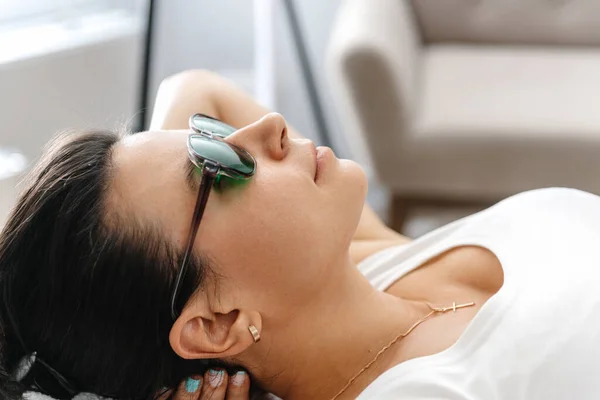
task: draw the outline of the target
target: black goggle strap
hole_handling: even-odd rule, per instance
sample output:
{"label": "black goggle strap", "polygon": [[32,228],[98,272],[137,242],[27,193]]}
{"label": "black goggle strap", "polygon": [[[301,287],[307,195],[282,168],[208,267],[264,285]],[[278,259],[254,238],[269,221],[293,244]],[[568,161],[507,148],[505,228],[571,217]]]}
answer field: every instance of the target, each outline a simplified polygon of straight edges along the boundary
{"label": "black goggle strap", "polygon": [[210,193],[213,184],[218,175],[219,170],[219,166],[206,160],[202,168],[202,178],[197,198],[196,205],[189,232],[184,254],[181,262],[181,266],[176,279],[171,300],[171,314],[174,321],[179,315],[177,304],[177,300],[181,285],[186,272],[189,258],[193,250],[193,246],[198,230],[199,224],[204,212]]}

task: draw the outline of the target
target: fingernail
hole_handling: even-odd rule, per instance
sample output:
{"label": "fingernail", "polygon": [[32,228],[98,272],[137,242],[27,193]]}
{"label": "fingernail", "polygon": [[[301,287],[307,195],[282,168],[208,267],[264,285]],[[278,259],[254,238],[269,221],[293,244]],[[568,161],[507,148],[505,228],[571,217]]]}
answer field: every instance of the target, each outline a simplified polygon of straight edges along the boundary
{"label": "fingernail", "polygon": [[186,385],[185,383],[186,392],[191,393],[195,393],[198,389],[201,383],[201,378],[194,378],[190,377],[186,379]]}
{"label": "fingernail", "polygon": [[209,381],[210,385],[214,388],[220,386],[223,381],[224,377],[224,371],[222,370],[217,371],[217,370],[210,369],[209,372]]}
{"label": "fingernail", "polygon": [[239,386],[243,385],[244,382],[247,374],[246,373],[245,371],[238,371],[238,372],[234,374],[231,378],[231,381],[234,386]]}

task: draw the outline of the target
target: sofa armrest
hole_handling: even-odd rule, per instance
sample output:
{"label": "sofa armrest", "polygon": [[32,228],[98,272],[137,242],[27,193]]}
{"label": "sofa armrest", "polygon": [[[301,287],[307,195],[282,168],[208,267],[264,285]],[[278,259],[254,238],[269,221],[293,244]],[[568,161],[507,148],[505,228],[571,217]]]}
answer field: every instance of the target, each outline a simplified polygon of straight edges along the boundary
{"label": "sofa armrest", "polygon": [[[407,0],[344,0],[340,6],[333,28],[327,54],[327,74],[333,90],[333,95],[344,119],[348,124],[350,147],[360,161],[372,164],[371,157],[376,155],[376,164],[384,163],[393,151],[410,124],[414,110],[421,49],[421,37]],[[365,147],[369,148],[371,155],[365,154]],[[362,132],[351,132],[358,129]]]}

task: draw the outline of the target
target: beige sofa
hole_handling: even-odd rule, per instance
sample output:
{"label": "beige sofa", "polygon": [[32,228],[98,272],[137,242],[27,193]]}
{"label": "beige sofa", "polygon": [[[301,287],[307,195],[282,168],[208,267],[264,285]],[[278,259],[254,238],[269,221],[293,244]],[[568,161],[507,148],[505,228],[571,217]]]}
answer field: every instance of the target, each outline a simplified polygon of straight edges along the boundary
{"label": "beige sofa", "polygon": [[378,177],[396,196],[396,212],[402,217],[401,206],[429,200],[491,202],[520,191],[543,186],[569,186],[600,193],[600,0],[344,0],[341,5],[334,26],[328,52],[328,76],[346,128],[351,148],[357,158],[373,167]]}

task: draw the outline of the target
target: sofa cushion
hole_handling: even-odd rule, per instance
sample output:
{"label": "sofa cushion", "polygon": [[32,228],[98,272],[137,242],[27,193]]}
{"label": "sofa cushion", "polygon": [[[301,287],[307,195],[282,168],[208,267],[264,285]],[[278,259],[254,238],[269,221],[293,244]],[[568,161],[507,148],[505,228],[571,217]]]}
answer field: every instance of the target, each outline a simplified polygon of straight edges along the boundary
{"label": "sofa cushion", "polygon": [[536,49],[452,46],[432,46],[424,55],[421,95],[415,129],[421,135],[495,136],[499,134],[518,137],[529,136],[563,136],[568,134],[575,138],[600,141],[600,50],[585,50],[565,49],[561,51],[540,48]]}
{"label": "sofa cushion", "polygon": [[541,49],[434,46],[425,54],[421,84],[422,93],[411,134],[405,137],[402,152],[396,159],[396,164],[379,166],[379,173],[383,181],[398,192],[423,193],[445,196],[498,199],[506,195],[537,187],[552,186],[569,186],[600,193],[600,179],[589,179],[600,171],[600,51],[553,51]]}
{"label": "sofa cushion", "polygon": [[397,0],[401,1],[410,1],[420,25],[424,39],[429,42],[485,42],[511,44],[535,44],[600,45],[600,1],[596,0]]}

